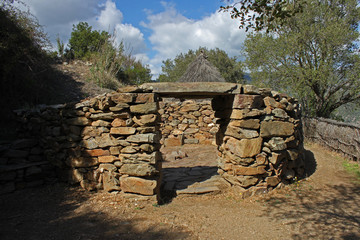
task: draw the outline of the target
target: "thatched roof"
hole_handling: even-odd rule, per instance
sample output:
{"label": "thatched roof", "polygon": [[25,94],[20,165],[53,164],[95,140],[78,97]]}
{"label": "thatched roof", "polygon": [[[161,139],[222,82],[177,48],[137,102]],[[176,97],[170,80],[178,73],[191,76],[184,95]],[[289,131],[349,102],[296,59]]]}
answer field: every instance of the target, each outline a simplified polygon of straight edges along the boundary
{"label": "thatched roof", "polygon": [[186,71],[183,76],[182,75],[178,81],[179,82],[226,82],[224,78],[221,75],[217,68],[212,65],[207,59],[207,57],[204,52],[201,52],[192,63],[190,63]]}

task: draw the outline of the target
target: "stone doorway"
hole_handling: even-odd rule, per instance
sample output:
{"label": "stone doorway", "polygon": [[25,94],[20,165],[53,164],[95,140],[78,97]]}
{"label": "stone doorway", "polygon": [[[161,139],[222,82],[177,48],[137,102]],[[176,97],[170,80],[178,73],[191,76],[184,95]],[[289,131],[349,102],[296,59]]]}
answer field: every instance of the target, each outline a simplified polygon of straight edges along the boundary
{"label": "stone doorway", "polygon": [[162,197],[169,198],[182,194],[200,194],[213,192],[217,192],[230,185],[217,173],[218,167],[218,142],[216,136],[221,139],[220,128],[221,118],[215,116],[215,111],[212,105],[220,106],[224,109],[230,109],[232,105],[233,96],[227,96],[226,102],[223,97],[216,96],[212,98],[204,98],[200,96],[193,96],[189,95],[184,98],[170,98],[164,97],[159,102],[159,112],[161,119],[160,130],[162,134],[161,145],[161,152],[163,157],[162,170],[162,182],[161,187]]}

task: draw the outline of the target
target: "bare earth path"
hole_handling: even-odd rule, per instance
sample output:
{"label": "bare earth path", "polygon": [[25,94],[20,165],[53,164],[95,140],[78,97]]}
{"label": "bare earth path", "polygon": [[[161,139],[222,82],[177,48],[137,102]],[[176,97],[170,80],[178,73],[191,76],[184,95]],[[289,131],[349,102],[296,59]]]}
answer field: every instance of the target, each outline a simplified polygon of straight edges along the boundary
{"label": "bare earth path", "polygon": [[243,200],[238,192],[234,189],[215,195],[211,194],[190,196],[182,195],[173,199],[171,203],[160,206],[154,206],[133,200],[123,200],[118,194],[102,193],[87,193],[77,187],[70,187],[60,184],[56,184],[38,189],[26,190],[0,197],[0,239],[90,239],[94,240],[109,239],[213,239],[360,239],[360,185],[353,180],[342,168],[342,159],[316,145],[307,146],[308,178],[299,182],[274,191],[267,195]]}

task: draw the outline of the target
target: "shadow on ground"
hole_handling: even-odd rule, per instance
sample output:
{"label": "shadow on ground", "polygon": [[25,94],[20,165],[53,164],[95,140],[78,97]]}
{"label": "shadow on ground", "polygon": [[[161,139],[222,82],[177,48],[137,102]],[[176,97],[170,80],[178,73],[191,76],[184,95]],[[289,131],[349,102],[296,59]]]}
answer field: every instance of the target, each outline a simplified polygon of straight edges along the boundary
{"label": "shadow on ground", "polygon": [[[290,185],[285,188],[283,194],[266,198],[264,201],[266,208],[266,214],[275,221],[292,226],[294,233],[291,238],[296,240],[305,239],[341,239],[345,240],[360,239],[360,213],[359,209],[360,195],[360,185],[349,181],[348,184],[340,183],[342,184],[330,183],[317,188],[312,186],[311,182],[307,182],[305,178],[304,181],[300,181]],[[306,152],[307,176],[311,176],[317,169],[316,161],[312,152],[307,150]]]}
{"label": "shadow on ground", "polygon": [[[92,208],[93,204],[86,204],[92,193],[86,192],[78,188],[70,188],[60,184],[53,187],[49,186],[38,189],[29,189],[6,195],[0,196],[0,209],[1,213],[0,222],[0,239],[5,240],[21,239],[34,240],[38,240],[87,239],[97,240],[104,239],[158,239],[184,239],[189,234],[185,231],[177,230],[167,225],[161,225],[154,223],[144,225],[144,219],[135,217],[129,219],[128,214],[124,214],[124,210],[119,206],[117,210],[114,210],[114,206],[108,206],[104,205],[102,210],[97,210]],[[119,213],[114,213],[109,217],[109,207],[112,207],[111,211],[118,211]]]}

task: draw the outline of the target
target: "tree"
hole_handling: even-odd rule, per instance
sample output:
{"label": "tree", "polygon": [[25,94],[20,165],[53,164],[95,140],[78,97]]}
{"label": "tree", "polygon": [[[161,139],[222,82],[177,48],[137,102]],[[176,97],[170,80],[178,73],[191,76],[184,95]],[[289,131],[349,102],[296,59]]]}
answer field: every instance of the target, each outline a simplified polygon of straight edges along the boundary
{"label": "tree", "polygon": [[245,0],[237,1],[223,0],[227,5],[220,7],[220,11],[229,12],[232,19],[240,19],[240,28],[245,28],[247,32],[249,29],[253,29],[257,31],[265,30],[270,31],[282,25],[286,19],[294,15],[303,9],[300,3],[302,1],[290,0]]}
{"label": "tree", "polygon": [[360,101],[360,58],[354,42],[360,37],[357,29],[360,18],[360,11],[356,0],[309,0],[303,2],[303,11],[289,18],[276,30],[270,33],[257,33],[249,35],[244,43],[247,56],[246,63],[251,72],[251,76],[254,82],[263,86],[268,86],[294,95],[300,99],[303,104],[306,115],[329,118],[336,109],[345,104]]}
{"label": "tree", "polygon": [[105,42],[109,40],[110,36],[108,32],[104,31],[100,32],[92,29],[91,25],[90,27],[87,22],[79,22],[78,24],[73,26],[71,34],[71,38],[69,39],[69,43],[70,51],[72,51],[75,58],[77,59],[88,58],[90,54],[97,51]]}
{"label": "tree", "polygon": [[218,48],[209,50],[201,47],[195,51],[190,50],[185,54],[181,53],[176,56],[174,60],[168,59],[163,61],[162,72],[159,77],[159,81],[164,82],[174,82],[178,80],[185,72],[189,64],[194,60],[202,49],[208,57],[209,62],[213,64],[219,71],[226,81],[231,82],[244,82],[244,75],[242,69],[242,63],[238,61],[235,57],[230,58],[225,51],[221,50]]}

